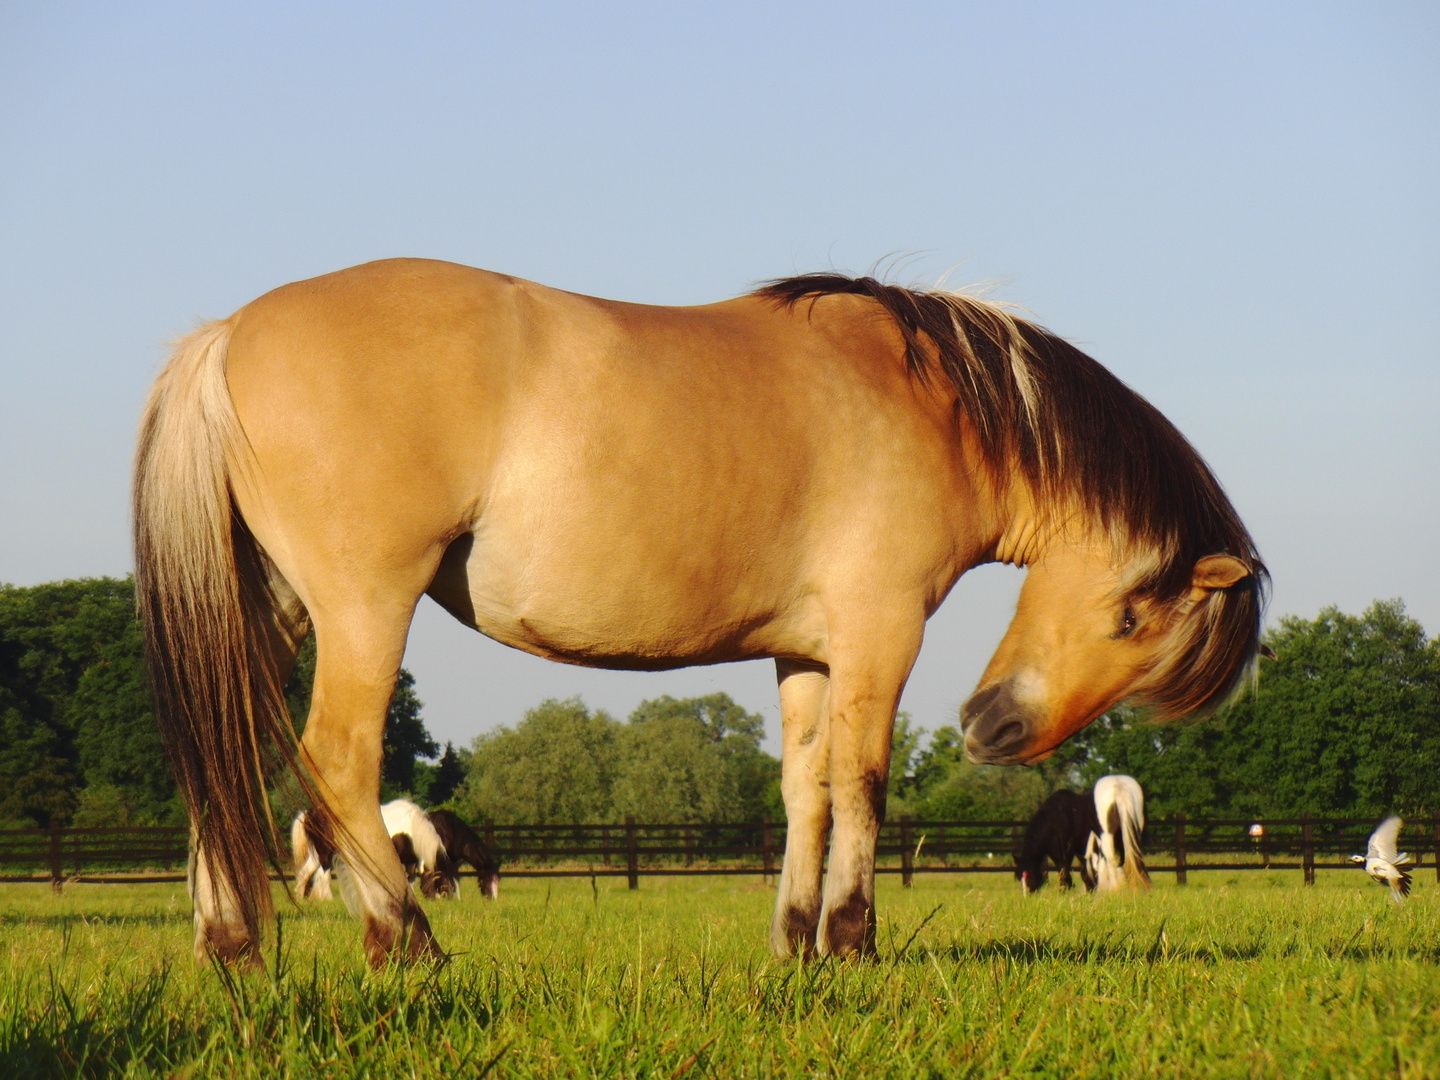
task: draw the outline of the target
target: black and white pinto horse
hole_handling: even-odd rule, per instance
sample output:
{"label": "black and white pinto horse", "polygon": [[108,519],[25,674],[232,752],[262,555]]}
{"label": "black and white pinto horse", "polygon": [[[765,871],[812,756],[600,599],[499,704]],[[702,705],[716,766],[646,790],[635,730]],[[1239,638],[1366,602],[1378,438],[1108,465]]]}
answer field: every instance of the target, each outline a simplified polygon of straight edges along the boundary
{"label": "black and white pinto horse", "polygon": [[498,899],[500,878],[498,857],[475,831],[456,814],[446,809],[437,809],[427,814],[457,872],[456,880],[458,889],[458,865],[468,862],[477,872],[481,894],[490,899]]}
{"label": "black and white pinto horse", "polygon": [[[474,831],[452,812],[443,810],[428,814],[411,801],[400,799],[381,806],[382,817],[399,860],[410,880],[419,879],[422,894],[428,898],[449,898],[458,892],[458,863],[469,861],[479,874],[482,894],[492,898],[498,896],[499,861]],[[311,816],[302,810],[292,822],[291,839],[296,871],[296,890],[301,899],[327,900],[332,898],[331,877],[336,871],[334,842]]]}
{"label": "black and white pinto horse", "polygon": [[1086,890],[1106,892],[1150,887],[1140,843],[1145,821],[1143,789],[1132,777],[1114,775],[1101,778],[1089,795],[1060,790],[1048,797],[1027,825],[1020,852],[1016,855],[1016,875],[1026,895],[1037,891],[1045,884],[1047,859],[1058,868],[1060,888],[1071,888],[1070,864],[1077,859]]}

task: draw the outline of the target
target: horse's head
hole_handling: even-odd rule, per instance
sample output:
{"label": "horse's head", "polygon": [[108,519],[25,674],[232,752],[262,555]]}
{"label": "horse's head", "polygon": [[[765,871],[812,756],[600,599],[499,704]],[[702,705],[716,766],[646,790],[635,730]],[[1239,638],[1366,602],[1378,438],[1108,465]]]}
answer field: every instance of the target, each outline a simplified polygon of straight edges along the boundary
{"label": "horse's head", "polygon": [[1043,887],[1046,882],[1045,856],[1043,854],[1031,859],[1018,858],[1015,874],[1016,878],[1022,885],[1022,893],[1027,896],[1037,892]]}
{"label": "horse's head", "polygon": [[961,710],[966,752],[973,761],[995,764],[1032,764],[1044,759],[1068,738],[1121,700],[1132,699],[1151,707],[1160,718],[1204,712],[1218,706],[1234,688],[1258,649],[1260,602],[1256,568],[1231,555],[1209,555],[1165,573],[1144,575],[1145,586],[1126,585],[1133,577],[1104,544],[1056,544],[1031,565],[1018,602],[1016,615],[976,690]]}
{"label": "horse's head", "polygon": [[500,875],[497,869],[487,874],[480,874],[480,887],[483,896],[491,900],[499,899]]}

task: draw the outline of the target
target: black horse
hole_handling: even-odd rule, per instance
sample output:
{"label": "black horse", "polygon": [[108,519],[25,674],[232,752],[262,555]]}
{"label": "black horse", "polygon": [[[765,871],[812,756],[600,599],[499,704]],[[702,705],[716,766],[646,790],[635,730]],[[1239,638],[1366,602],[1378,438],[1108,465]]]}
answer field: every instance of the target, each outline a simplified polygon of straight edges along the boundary
{"label": "black horse", "polygon": [[450,859],[457,868],[460,863],[468,861],[477,872],[481,891],[484,896],[493,899],[498,898],[500,864],[496,855],[473,829],[451,810],[439,809],[427,812],[427,817],[434,826]]}
{"label": "black horse", "polygon": [[1027,824],[1022,845],[1016,857],[1016,875],[1027,895],[1036,892],[1046,883],[1046,859],[1053,861],[1059,872],[1059,885],[1064,890],[1072,887],[1071,862],[1078,859],[1080,872],[1087,891],[1095,891],[1096,880],[1086,859],[1086,851],[1092,835],[1098,837],[1101,832],[1093,795],[1060,790],[1050,794]]}

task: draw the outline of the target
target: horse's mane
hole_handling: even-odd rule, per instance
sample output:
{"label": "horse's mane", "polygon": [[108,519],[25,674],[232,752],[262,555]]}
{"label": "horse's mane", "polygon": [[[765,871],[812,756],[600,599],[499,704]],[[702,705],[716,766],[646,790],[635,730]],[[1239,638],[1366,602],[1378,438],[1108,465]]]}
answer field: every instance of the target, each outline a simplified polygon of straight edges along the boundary
{"label": "horse's mane", "polygon": [[1018,478],[1028,486],[1041,517],[1059,524],[1078,511],[1107,534],[1127,563],[1144,568],[1128,586],[1130,594],[1162,603],[1178,603],[1189,593],[1194,564],[1206,555],[1227,554],[1242,560],[1253,573],[1232,588],[1212,590],[1188,617],[1177,620],[1164,658],[1139,694],[1161,717],[1210,711],[1230,694],[1256,652],[1267,576],[1254,544],[1216,478],[1190,444],[1161,413],[1092,358],[1059,337],[999,305],[958,292],[904,288],[865,277],[818,273],[766,282],[755,294],[785,307],[833,293],[869,296],[892,318],[903,338],[907,368],[923,383],[942,376],[957,396],[957,410],[973,428],[982,457],[998,491]]}

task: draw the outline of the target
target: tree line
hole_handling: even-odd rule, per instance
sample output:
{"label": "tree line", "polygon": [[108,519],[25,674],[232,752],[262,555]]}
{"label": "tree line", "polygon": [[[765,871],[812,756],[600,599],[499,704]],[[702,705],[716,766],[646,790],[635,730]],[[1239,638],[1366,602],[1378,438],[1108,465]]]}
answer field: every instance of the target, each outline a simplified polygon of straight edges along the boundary
{"label": "tree line", "polygon": [[[1124,772],[1141,780],[1154,816],[1292,816],[1308,811],[1327,816],[1429,815],[1440,811],[1440,647],[1397,601],[1379,601],[1357,617],[1329,607],[1312,620],[1285,617],[1265,635],[1278,659],[1262,661],[1252,683],[1220,714],[1207,720],[1153,724],[1133,708],[1114,708],[1036,768],[1001,768],[968,763],[956,724],[926,732],[901,713],[894,731],[888,816],[936,820],[1022,819],[1056,788],[1084,789],[1105,773]],[[450,805],[470,820],[506,824],[636,821],[687,823],[783,819],[779,761],[763,749],[764,721],[723,694],[680,700],[666,696],[643,702],[623,721],[574,699],[544,701],[515,723],[480,735],[469,748],[440,747],[426,729],[413,676],[402,670],[387,717],[382,785],[386,798],[406,794],[428,805]],[[184,814],[160,744],[142,663],[131,580],[99,577],[27,587],[0,586],[0,828],[66,824],[90,826],[182,823]],[[313,639],[304,645],[286,689],[298,730],[303,730],[314,669]]]}

